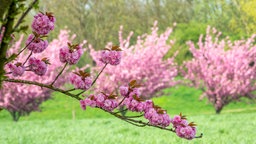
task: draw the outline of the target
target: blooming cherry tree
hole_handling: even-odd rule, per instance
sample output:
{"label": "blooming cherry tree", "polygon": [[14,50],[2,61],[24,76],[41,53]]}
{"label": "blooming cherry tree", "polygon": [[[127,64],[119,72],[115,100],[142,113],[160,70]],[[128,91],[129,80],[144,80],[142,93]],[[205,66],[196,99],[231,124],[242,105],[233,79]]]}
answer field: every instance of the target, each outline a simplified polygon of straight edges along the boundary
{"label": "blooming cherry tree", "polygon": [[[115,90],[123,84],[130,80],[135,79],[143,85],[140,89],[143,97],[148,99],[157,96],[161,95],[160,91],[165,88],[173,86],[178,82],[174,82],[174,78],[178,73],[176,64],[174,62],[174,57],[164,60],[163,57],[167,53],[171,46],[174,42],[173,40],[168,41],[170,35],[173,29],[169,28],[162,34],[160,36],[158,33],[157,21],[154,25],[150,34],[144,34],[143,36],[139,36],[135,45],[130,45],[130,37],[132,36],[132,32],[126,39],[123,38],[122,33],[122,26],[119,32],[119,38],[120,48],[122,49],[122,59],[120,63],[116,63],[110,58],[106,58],[109,63],[114,63],[116,66],[114,71],[112,66],[105,69],[103,76],[99,78],[95,87],[95,91],[105,91],[109,93]],[[119,60],[121,56],[121,54],[119,51],[115,51],[105,50],[103,53],[96,51],[90,45],[90,53],[92,57],[96,63],[96,67],[92,67],[93,71],[98,71],[102,66],[102,62],[101,57],[114,57]],[[106,47],[109,48],[113,44],[109,43]]]}
{"label": "blooming cherry tree", "polygon": [[212,30],[209,26],[204,41],[202,35],[200,38],[198,44],[199,48],[195,48],[195,45],[191,42],[189,42],[190,50],[194,57],[192,60],[185,63],[187,69],[186,78],[191,80],[195,86],[200,87],[204,90],[204,94],[208,99],[215,107],[216,113],[220,113],[223,107],[232,101],[236,101],[243,97],[251,98],[255,98],[255,96],[252,92],[256,90],[256,86],[255,82],[256,78],[256,68],[254,64],[256,60],[256,47],[253,43],[256,35],[254,35],[246,40],[241,40],[233,42],[227,39],[219,39],[221,33],[214,28]]}

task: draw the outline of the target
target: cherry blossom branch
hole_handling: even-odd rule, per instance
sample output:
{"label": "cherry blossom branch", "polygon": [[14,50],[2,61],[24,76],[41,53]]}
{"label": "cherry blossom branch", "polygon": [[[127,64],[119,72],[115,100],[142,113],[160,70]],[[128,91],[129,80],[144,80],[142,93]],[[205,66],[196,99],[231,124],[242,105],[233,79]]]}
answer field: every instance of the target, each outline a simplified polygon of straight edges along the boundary
{"label": "cherry blossom branch", "polygon": [[67,67],[68,63],[65,63],[64,67],[62,69],[59,73],[51,84],[51,87],[53,85],[58,78],[63,72],[66,67]]}
{"label": "cherry blossom branch", "polygon": [[[147,122],[144,122],[141,120],[132,119],[134,118],[141,117],[143,115],[135,116],[131,116],[129,117],[120,115],[115,112],[108,111],[101,108],[97,107],[98,108],[126,122],[139,127],[144,127],[146,126],[153,127],[165,130],[170,131],[175,133],[175,130],[170,128],[160,127],[162,126],[153,125]],[[82,100],[81,98],[76,95],[70,93],[62,89],[55,87],[51,86],[53,85],[48,85],[37,82],[24,80],[16,79],[11,79],[7,78],[7,79],[2,80],[8,82],[20,83],[32,85],[34,85],[47,88],[64,94],[71,97],[76,99],[77,100]],[[194,137],[197,138],[202,138],[203,134],[201,132],[201,135]]]}
{"label": "cherry blossom branch", "polygon": [[78,100],[82,100],[81,98],[76,95],[75,95],[64,90],[50,85],[44,84],[38,82],[25,80],[17,79],[12,79],[6,78],[8,79],[4,79],[3,81],[17,83],[21,83],[25,84],[34,85],[47,88],[53,90],[64,94],[71,97],[76,99]]}
{"label": "cherry blossom branch", "polygon": [[[105,111],[107,110],[101,109],[106,112],[107,112],[116,117],[129,123],[132,124],[131,122],[136,123],[136,127],[137,126],[140,124],[141,126],[138,127],[150,126],[148,127],[153,127],[165,130],[170,131],[175,133],[175,130],[171,128],[165,128],[160,126],[154,125],[152,125],[149,123],[144,122],[140,120],[135,120],[131,118],[127,118],[126,116],[119,115],[113,112]],[[201,138],[203,137],[203,133],[199,134],[201,135],[194,137],[197,138]]]}

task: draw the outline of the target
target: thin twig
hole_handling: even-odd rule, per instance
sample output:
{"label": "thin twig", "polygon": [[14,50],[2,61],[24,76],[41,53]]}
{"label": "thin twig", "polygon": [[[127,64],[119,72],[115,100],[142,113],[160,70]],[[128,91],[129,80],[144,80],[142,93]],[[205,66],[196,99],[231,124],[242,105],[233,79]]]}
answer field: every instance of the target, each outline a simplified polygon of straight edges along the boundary
{"label": "thin twig", "polygon": [[127,97],[124,97],[119,103],[117,107],[120,106],[125,99]]}
{"label": "thin twig", "polygon": [[[92,83],[91,87],[92,87],[99,77],[105,68],[106,68],[107,64],[107,62],[98,74]],[[84,89],[83,91],[77,94],[77,96],[78,96],[84,93],[85,91]]]}
{"label": "thin twig", "polygon": [[143,116],[143,114],[135,116],[125,116],[128,118],[138,118]]}
{"label": "thin twig", "polygon": [[58,78],[62,73],[66,67],[68,63],[65,63],[64,67],[62,69],[59,73],[51,84],[51,87],[53,85]]}
{"label": "thin twig", "polygon": [[127,108],[120,111],[114,112],[112,113],[116,114],[129,110]]}
{"label": "thin twig", "polygon": [[[17,57],[31,44],[35,39],[35,35],[32,40],[18,53],[16,57]],[[13,60],[5,62],[5,64],[6,64],[12,61]],[[32,52],[32,51],[31,50],[31,52]]]}
{"label": "thin twig", "polygon": [[15,31],[21,23],[22,21],[29,12],[31,10],[38,0],[34,0],[29,6],[27,9],[21,16],[17,22],[13,29],[13,31]]}
{"label": "thin twig", "polygon": [[45,84],[40,83],[38,82],[25,80],[17,79],[7,79],[9,78],[2,80],[8,82],[20,83],[32,85],[34,85],[47,88],[52,90],[57,91],[71,97],[76,99],[78,100],[82,100],[81,98],[75,95],[65,91],[65,90],[55,87]]}
{"label": "thin twig", "polygon": [[123,120],[133,125],[140,127],[145,127],[147,125],[143,124],[138,124],[131,122],[128,120]]}
{"label": "thin twig", "polygon": [[101,74],[108,64],[107,62],[96,77],[92,83],[91,87],[92,86],[93,86],[95,82],[96,82],[98,78]]}
{"label": "thin twig", "polygon": [[28,60],[31,56],[32,54],[32,50],[31,52],[23,64],[24,66]]}
{"label": "thin twig", "polygon": [[76,90],[75,88],[73,88],[71,89],[65,91],[68,92]]}

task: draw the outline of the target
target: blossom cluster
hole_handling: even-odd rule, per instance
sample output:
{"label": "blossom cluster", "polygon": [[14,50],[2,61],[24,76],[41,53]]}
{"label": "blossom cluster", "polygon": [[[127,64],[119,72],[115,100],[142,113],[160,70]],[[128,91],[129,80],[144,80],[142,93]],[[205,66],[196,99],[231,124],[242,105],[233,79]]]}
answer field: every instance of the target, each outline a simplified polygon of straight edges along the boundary
{"label": "blossom cluster", "polygon": [[154,105],[153,101],[151,100],[144,100],[140,98],[141,93],[138,87],[140,86],[135,84],[137,83],[135,82],[134,84],[130,83],[129,86],[130,87],[122,86],[120,88],[120,92],[125,98],[123,104],[124,105],[125,105],[128,110],[136,112],[144,112],[144,117],[149,120],[149,123],[153,125],[157,125],[162,127],[166,127],[170,125],[170,118],[166,111],[161,108],[158,106]]}
{"label": "blossom cluster", "polygon": [[15,77],[16,76],[20,76],[24,73],[25,69],[25,67],[20,63],[13,64],[9,63],[8,65],[7,63],[7,67],[11,70],[12,75]]}
{"label": "blossom cluster", "polygon": [[80,73],[76,73],[76,72],[70,75],[70,80],[71,84],[73,84],[76,89],[88,90],[91,87],[92,83],[92,79],[89,74],[86,74],[81,71],[78,72]]}
{"label": "blossom cluster", "polygon": [[68,42],[68,46],[64,46],[64,47],[60,49],[59,57],[61,62],[71,64],[69,65],[76,64],[78,62],[83,53],[82,47],[79,45],[72,45],[69,43]]}
{"label": "blossom cluster", "polygon": [[30,70],[34,72],[36,74],[40,76],[44,75],[46,73],[47,69],[47,64],[49,64],[48,60],[45,58],[41,60],[33,57],[29,59],[29,64]]}
{"label": "blossom cluster", "polygon": [[108,64],[112,65],[116,65],[120,64],[121,60],[121,50],[118,46],[114,46],[110,49],[107,49],[101,52],[101,56],[100,61],[106,64],[110,63]]}
{"label": "blossom cluster", "polygon": [[[40,13],[35,16],[34,17],[32,24],[33,35],[31,33],[26,41],[26,47],[33,53],[40,53],[44,51],[47,47],[48,46],[48,42],[47,40],[43,40],[42,37],[44,36],[54,29],[55,17],[51,14],[53,13],[49,13],[43,14],[45,13]],[[45,58],[44,58],[41,60],[38,59],[34,57],[29,59],[29,70],[40,76],[42,76],[46,73],[47,69],[47,64],[49,64],[49,61]],[[25,70],[24,67],[27,67],[23,65],[27,62],[23,62],[25,63],[23,64],[19,62],[18,61],[19,65],[8,64],[8,66],[13,76],[22,76]],[[30,57],[29,55],[28,59]]]}
{"label": "blossom cluster", "polygon": [[40,53],[44,51],[47,47],[48,45],[48,41],[46,40],[44,40],[39,37],[34,35],[35,34],[30,34],[26,42],[26,45],[29,45],[26,47],[34,53]]}
{"label": "blossom cluster", "polygon": [[56,20],[54,16],[53,17],[52,13],[48,13],[44,14],[45,13],[40,13],[36,15],[35,15],[32,23],[32,27],[33,31],[40,35],[47,35],[50,31],[54,29],[54,24]]}
{"label": "blossom cluster", "polygon": [[85,99],[80,101],[81,107],[84,111],[86,108],[86,106],[95,107],[97,106],[98,107],[108,111],[113,111],[118,105],[118,103],[116,99],[116,96],[111,94],[110,95],[104,94],[106,93],[101,93],[97,95],[91,95]]}
{"label": "blossom cluster", "polygon": [[196,128],[194,123],[192,122],[193,123],[188,123],[184,115],[183,117],[181,113],[180,115],[173,116],[175,117],[171,119],[171,124],[172,122],[174,129],[175,127],[175,131],[177,135],[178,136],[182,138],[184,138],[190,140],[194,138],[195,138],[196,132]]}

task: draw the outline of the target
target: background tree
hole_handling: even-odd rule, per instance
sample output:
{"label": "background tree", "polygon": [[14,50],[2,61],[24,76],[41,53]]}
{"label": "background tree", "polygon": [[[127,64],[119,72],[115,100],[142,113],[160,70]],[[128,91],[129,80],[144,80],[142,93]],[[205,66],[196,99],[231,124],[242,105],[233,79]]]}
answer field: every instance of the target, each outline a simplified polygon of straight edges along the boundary
{"label": "background tree", "polygon": [[[104,91],[110,94],[113,90],[118,92],[118,88],[124,84],[125,82],[136,78],[137,82],[142,85],[141,89],[142,97],[148,99],[162,95],[161,90],[173,86],[178,82],[173,80],[178,72],[176,63],[174,63],[174,57],[163,60],[164,55],[167,53],[171,46],[174,42],[171,40],[167,40],[172,32],[172,28],[168,28],[163,34],[158,34],[158,28],[156,22],[153,28],[152,26],[152,32],[149,34],[145,34],[139,37],[136,44],[130,46],[130,39],[132,32],[125,40],[122,34],[123,32],[122,27],[119,33],[119,42],[123,52],[122,55],[122,59],[121,63],[117,66],[115,70],[113,71],[112,67],[106,68],[104,72],[97,82],[95,88],[97,92]],[[100,53],[91,48],[91,55],[96,62],[97,66],[92,68],[93,71],[98,70],[103,66],[99,60]]]}
{"label": "background tree", "polygon": [[220,39],[221,32],[220,34],[214,27],[211,31],[208,26],[207,34],[204,39],[201,35],[198,45],[198,50],[192,42],[189,43],[190,49],[193,55],[193,59],[185,63],[187,70],[185,77],[191,80],[194,85],[204,90],[204,96],[206,96],[210,102],[215,106],[216,113],[220,113],[224,106],[228,104],[233,101],[239,101],[241,97],[245,97],[251,99],[256,97],[253,93],[256,89],[256,85],[255,81],[256,77],[255,73],[256,69],[255,65],[256,57],[256,47],[253,43],[256,35],[254,35],[246,40],[243,40],[232,42],[228,39]]}

